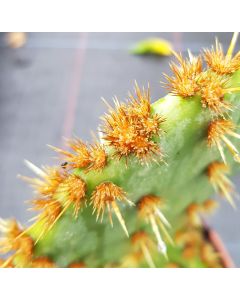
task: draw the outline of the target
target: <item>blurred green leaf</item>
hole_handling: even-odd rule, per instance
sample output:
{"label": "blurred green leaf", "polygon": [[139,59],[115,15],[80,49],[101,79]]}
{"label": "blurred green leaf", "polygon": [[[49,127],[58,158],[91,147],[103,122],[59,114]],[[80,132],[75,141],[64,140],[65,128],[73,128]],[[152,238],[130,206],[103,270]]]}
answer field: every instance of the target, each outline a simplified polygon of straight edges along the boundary
{"label": "blurred green leaf", "polygon": [[153,38],[145,40],[144,40],[135,45],[131,51],[131,53],[135,54],[140,55],[152,54],[162,56],[168,56],[172,55],[172,48],[173,50],[171,43],[163,39],[157,38]]}

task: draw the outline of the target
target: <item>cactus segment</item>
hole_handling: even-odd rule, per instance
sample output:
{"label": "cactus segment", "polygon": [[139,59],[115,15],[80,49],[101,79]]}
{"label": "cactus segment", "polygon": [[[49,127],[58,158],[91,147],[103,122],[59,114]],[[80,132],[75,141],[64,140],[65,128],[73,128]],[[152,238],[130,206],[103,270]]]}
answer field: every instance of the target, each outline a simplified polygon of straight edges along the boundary
{"label": "cactus segment", "polygon": [[178,64],[172,63],[173,77],[165,76],[170,94],[150,104],[150,88],[141,90],[136,83],[135,94],[129,94],[127,102],[122,103],[114,98],[114,107],[106,103],[109,111],[102,117],[101,132],[101,140],[89,145],[76,138],[67,142],[70,151],[50,146],[55,151],[60,154],[63,163],[57,167],[45,167],[41,169],[27,161],[27,165],[37,174],[38,178],[21,177],[36,190],[36,196],[31,202],[31,209],[40,212],[36,217],[34,223],[25,229],[20,228],[15,221],[2,221],[0,229],[3,233],[0,245],[2,254],[14,251],[1,265],[8,267],[102,267],[106,266],[125,267],[146,267],[188,266],[209,267],[221,265],[217,253],[205,239],[201,227],[202,223],[201,214],[212,211],[215,206],[214,201],[208,200],[215,190],[221,194],[234,206],[234,187],[227,175],[236,170],[239,160],[239,134],[235,131],[240,122],[240,115],[238,109],[240,97],[240,86],[239,53],[232,58],[235,36],[225,57],[219,44],[210,51],[205,50],[203,56],[209,67],[204,70],[201,57],[194,57],[190,52],[189,59],[184,59],[181,54],[175,54]]}

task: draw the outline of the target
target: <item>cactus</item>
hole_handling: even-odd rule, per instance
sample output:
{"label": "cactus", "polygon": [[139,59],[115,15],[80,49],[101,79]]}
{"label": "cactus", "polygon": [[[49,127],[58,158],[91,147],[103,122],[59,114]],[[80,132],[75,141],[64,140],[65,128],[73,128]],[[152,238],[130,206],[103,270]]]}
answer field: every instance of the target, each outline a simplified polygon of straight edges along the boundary
{"label": "cactus", "polygon": [[[240,137],[236,130],[240,120],[240,115],[237,108],[240,97],[240,52],[232,56],[237,36],[235,33],[226,56],[219,43],[210,50],[204,50],[200,56],[194,57],[189,51],[189,58],[185,58],[173,51],[176,61],[169,65],[174,75],[166,76],[165,86],[169,92],[165,97],[150,104],[150,94],[149,87],[141,90],[136,83],[134,94],[129,94],[126,102],[120,102],[115,97],[113,106],[105,101],[108,111],[102,118],[99,132],[100,140],[95,139],[90,145],[76,137],[67,141],[69,151],[50,146],[59,155],[59,166],[39,168],[27,161],[27,165],[36,173],[37,178],[21,177],[35,189],[35,197],[29,204],[31,210],[38,212],[30,227],[23,227],[14,220],[1,220],[0,227],[3,234],[0,243],[0,251],[3,255],[1,262],[3,267],[214,267],[222,266],[220,258],[210,243],[204,237],[201,214],[212,211],[217,204],[209,198],[214,192],[218,192],[234,207],[235,189],[228,176],[232,172],[236,171],[240,158],[237,148]],[[203,69],[203,59],[207,67]]]}

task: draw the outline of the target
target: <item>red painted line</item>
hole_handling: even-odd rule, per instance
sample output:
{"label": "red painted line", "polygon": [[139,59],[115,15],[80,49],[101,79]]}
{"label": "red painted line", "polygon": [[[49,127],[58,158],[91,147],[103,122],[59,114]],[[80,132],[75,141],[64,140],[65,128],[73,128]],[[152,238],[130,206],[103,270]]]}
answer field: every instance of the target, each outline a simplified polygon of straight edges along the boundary
{"label": "red painted line", "polygon": [[[65,111],[65,117],[63,122],[62,135],[63,138],[67,138],[71,137],[74,125],[76,115],[76,111],[78,99],[78,97],[80,89],[80,84],[82,73],[82,69],[84,61],[86,50],[87,37],[87,33],[80,33],[80,38],[79,42],[81,43],[81,47],[76,50],[76,52],[73,63],[73,70],[70,82],[67,99],[67,103]],[[62,143],[64,143],[63,139],[62,138]]]}
{"label": "red painted line", "polygon": [[183,33],[181,32],[175,32],[171,33],[173,34],[173,45],[174,50],[178,52],[179,51],[180,53],[183,49],[182,48],[182,37]]}
{"label": "red painted line", "polygon": [[220,237],[219,236],[215,231],[210,229],[209,232],[209,237],[213,244],[215,248],[220,255],[223,263],[226,268],[235,268],[235,265],[232,259],[226,249]]}

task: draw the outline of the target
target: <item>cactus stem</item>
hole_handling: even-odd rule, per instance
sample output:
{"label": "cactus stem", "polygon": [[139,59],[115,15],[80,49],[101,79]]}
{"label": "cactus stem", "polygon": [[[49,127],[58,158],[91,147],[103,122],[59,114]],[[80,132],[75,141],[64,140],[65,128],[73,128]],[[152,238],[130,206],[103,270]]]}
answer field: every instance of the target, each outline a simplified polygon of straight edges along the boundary
{"label": "cactus stem", "polygon": [[[136,82],[134,93],[129,93],[126,102],[121,103],[114,97],[112,106],[105,101],[108,111],[102,118],[102,124],[98,130],[101,135],[100,142],[94,136],[91,144],[82,142],[77,136],[67,141],[68,150],[50,146],[63,161],[56,167],[37,167],[28,161],[24,162],[36,174],[35,178],[20,176],[34,188],[35,196],[31,202],[31,210],[37,211],[36,216],[29,221],[34,221],[26,230],[14,220],[0,221],[0,254],[8,258],[0,259],[4,267],[62,267],[82,264],[82,258],[90,266],[141,266],[160,267],[168,265],[168,254],[171,261],[182,267],[189,266],[220,266],[221,262],[209,246],[202,228],[202,213],[211,212],[216,204],[211,200],[204,200],[213,190],[211,186],[225,198],[233,207],[236,194],[234,186],[228,177],[230,168],[237,165],[235,161],[240,162],[240,152],[236,146],[240,136],[236,129],[239,122],[238,102],[240,94],[240,52],[233,56],[237,38],[235,33],[226,55],[217,41],[215,47],[196,57],[188,50],[189,58],[185,59],[182,55],[173,52],[177,61],[171,64],[172,77],[165,75],[170,94],[151,105],[149,87],[141,90]],[[119,230],[112,229],[106,230],[116,221]],[[225,151],[234,156],[226,163]],[[125,239],[135,228],[136,232],[129,239]],[[202,55],[208,66],[203,68]],[[175,234],[175,245],[170,235]],[[99,229],[96,221],[103,222]],[[88,203],[90,209],[83,209]],[[165,200],[156,195],[164,195]],[[130,209],[136,203],[136,209]],[[165,210],[167,204],[170,209]],[[168,163],[163,160],[167,157]]]}

